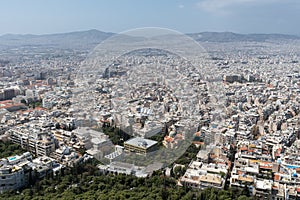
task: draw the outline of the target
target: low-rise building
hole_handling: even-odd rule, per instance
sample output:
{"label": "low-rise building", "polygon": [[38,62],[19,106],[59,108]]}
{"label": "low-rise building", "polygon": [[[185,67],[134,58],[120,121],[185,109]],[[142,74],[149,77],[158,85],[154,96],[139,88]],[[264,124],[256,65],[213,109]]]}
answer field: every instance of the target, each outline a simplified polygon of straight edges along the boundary
{"label": "low-rise building", "polygon": [[139,137],[135,137],[137,138],[134,138],[127,140],[124,144],[125,151],[130,152],[134,152],[138,154],[142,154],[145,155],[148,153],[157,149],[157,146],[158,142],[153,140],[141,138]]}
{"label": "low-rise building", "polygon": [[229,166],[224,164],[219,164],[209,163],[209,164],[196,161],[192,161],[189,165],[188,168],[185,173],[179,180],[179,184],[199,189],[203,189],[208,187],[212,187],[220,189],[224,188]]}

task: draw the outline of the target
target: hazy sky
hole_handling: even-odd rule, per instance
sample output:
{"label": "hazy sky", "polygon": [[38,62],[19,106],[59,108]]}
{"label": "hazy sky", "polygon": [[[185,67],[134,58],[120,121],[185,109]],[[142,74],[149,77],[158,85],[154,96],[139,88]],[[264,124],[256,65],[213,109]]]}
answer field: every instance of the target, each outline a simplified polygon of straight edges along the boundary
{"label": "hazy sky", "polygon": [[0,4],[0,35],[8,33],[26,33],[37,34],[67,32],[82,30],[95,29],[112,32],[118,32],[141,27],[161,27],[173,29],[182,32],[186,33],[208,31],[231,31],[239,33],[284,33],[300,35],[300,0],[180,0],[105,0],[2,0]]}

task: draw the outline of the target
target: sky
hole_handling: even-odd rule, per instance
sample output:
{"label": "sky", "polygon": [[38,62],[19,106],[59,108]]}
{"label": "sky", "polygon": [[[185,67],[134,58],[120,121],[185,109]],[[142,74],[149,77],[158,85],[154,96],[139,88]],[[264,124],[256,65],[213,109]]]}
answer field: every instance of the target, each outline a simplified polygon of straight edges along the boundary
{"label": "sky", "polygon": [[1,0],[0,5],[0,35],[9,33],[20,34],[44,34],[68,32],[95,29],[103,31],[116,33],[136,28],[149,27],[159,27],[172,29],[184,33],[191,33],[209,31],[215,31],[220,32],[227,31],[239,33],[278,33],[300,35],[300,0],[104,0]]}

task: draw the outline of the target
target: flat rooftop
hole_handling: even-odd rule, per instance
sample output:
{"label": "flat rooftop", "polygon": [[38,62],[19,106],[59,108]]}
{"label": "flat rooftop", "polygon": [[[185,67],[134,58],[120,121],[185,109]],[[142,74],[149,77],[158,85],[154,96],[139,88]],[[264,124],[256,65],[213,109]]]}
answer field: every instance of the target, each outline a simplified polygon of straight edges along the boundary
{"label": "flat rooftop", "polygon": [[148,139],[146,139],[139,137],[135,137],[137,138],[133,138],[128,140],[123,144],[127,144],[129,145],[138,147],[142,148],[147,149],[157,144],[157,141],[152,140]]}

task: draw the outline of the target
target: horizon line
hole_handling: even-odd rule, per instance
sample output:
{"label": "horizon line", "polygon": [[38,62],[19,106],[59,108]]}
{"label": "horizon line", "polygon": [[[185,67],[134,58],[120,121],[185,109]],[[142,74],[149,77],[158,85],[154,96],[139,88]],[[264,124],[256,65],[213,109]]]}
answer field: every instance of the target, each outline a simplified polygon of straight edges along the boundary
{"label": "horizon line", "polygon": [[[11,35],[18,36],[37,36],[54,35],[61,34],[78,33],[83,32],[96,31],[109,34],[116,34],[124,32],[124,31],[122,31],[116,32],[108,31],[104,31],[97,29],[93,28],[91,29],[87,29],[75,30],[63,32],[57,32],[36,34],[34,33],[8,33],[0,34],[0,37]],[[171,30],[173,30],[187,35],[191,34],[206,33],[230,33],[242,35],[256,35],[254,34],[261,35],[280,35],[295,36],[300,37],[300,34],[282,33],[274,32],[268,33],[256,32],[248,33],[244,33],[232,31],[226,31],[228,30],[220,31],[210,31],[208,30],[196,32],[186,32],[188,33],[178,31],[174,29]],[[127,29],[126,31],[132,29]],[[148,28],[146,27],[141,27],[144,28]]]}

